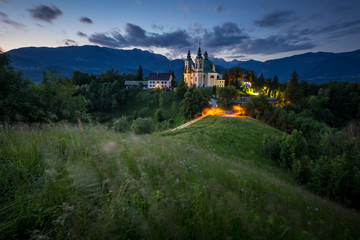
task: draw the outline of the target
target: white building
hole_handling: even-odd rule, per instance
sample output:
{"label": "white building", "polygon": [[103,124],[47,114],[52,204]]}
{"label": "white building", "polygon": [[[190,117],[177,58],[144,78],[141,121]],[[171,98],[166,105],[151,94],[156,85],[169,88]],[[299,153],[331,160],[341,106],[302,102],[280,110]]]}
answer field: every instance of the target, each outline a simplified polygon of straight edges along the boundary
{"label": "white building", "polygon": [[171,83],[173,79],[171,73],[150,73],[148,77],[148,89],[158,88],[162,89],[163,88],[169,88],[171,87]]}
{"label": "white building", "polygon": [[189,49],[187,57],[185,60],[185,66],[183,71],[184,81],[189,87],[193,85],[197,87],[210,87],[214,86],[219,87],[224,87],[226,81],[222,79],[222,75],[215,70],[215,65],[208,59],[208,55],[206,51],[205,51],[203,59],[201,52],[201,48],[199,47],[198,53],[195,59],[195,63],[193,62],[191,56]]}

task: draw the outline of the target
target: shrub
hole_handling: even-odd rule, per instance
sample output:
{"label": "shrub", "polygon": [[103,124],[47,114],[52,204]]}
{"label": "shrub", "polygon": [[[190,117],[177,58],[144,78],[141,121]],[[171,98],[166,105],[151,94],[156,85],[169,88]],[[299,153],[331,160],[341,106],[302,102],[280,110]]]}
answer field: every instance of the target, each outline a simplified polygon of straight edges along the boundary
{"label": "shrub", "polygon": [[164,120],[163,113],[162,109],[158,108],[160,109],[157,109],[154,115],[156,121],[158,122],[162,122]]}
{"label": "shrub", "polygon": [[127,117],[123,116],[122,117],[115,120],[113,124],[113,127],[112,128],[117,131],[121,132],[125,132],[129,130],[130,126],[130,121],[127,120]]}
{"label": "shrub", "polygon": [[153,120],[150,118],[138,118],[132,122],[131,129],[137,134],[142,134],[151,133],[153,129]]}

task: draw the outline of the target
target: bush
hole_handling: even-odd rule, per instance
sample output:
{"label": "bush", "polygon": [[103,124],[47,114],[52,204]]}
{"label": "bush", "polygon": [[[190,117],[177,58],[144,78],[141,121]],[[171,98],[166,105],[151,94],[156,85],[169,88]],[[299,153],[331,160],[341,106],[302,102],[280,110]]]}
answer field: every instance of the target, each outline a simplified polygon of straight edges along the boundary
{"label": "bush", "polygon": [[151,133],[153,130],[153,120],[150,118],[138,118],[132,122],[131,129],[137,134],[142,134]]}
{"label": "bush", "polygon": [[160,109],[157,109],[154,115],[156,121],[158,122],[162,122],[164,120],[163,113],[162,109],[158,108]]}
{"label": "bush", "polygon": [[123,116],[122,117],[115,120],[113,124],[113,127],[112,128],[117,131],[121,132],[125,132],[129,130],[130,126],[130,121],[127,120],[127,117]]}

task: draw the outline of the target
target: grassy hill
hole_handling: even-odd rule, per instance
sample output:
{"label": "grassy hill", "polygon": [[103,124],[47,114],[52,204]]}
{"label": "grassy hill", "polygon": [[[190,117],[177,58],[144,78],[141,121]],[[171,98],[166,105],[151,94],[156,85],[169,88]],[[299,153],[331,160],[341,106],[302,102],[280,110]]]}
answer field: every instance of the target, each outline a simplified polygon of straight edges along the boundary
{"label": "grassy hill", "polygon": [[40,129],[19,128],[0,128],[0,181],[0,239],[26,238],[73,239],[296,239],[360,239],[360,214],[315,196],[297,185],[289,175],[281,170],[265,157],[263,149],[263,135],[280,135],[284,133],[255,120],[214,117],[208,117],[182,130],[148,135],[119,134],[100,126],[86,126],[83,133],[75,126],[63,125],[47,126]]}

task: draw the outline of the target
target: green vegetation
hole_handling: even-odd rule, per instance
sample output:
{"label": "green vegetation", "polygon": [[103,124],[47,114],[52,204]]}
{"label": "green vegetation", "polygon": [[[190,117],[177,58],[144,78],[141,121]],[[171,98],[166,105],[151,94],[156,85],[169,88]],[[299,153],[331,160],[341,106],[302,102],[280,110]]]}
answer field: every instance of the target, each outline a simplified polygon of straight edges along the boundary
{"label": "green vegetation", "polygon": [[[246,114],[265,122],[290,134],[281,137],[270,136],[265,139],[264,146],[270,158],[274,160],[278,165],[291,172],[299,183],[303,184],[319,195],[333,199],[348,206],[360,209],[360,150],[359,146],[360,138],[360,123],[350,122],[347,127],[342,130],[330,128],[325,122],[320,122],[309,116],[302,110],[300,105],[290,104],[286,104],[282,106],[269,104],[265,95],[258,95],[260,96],[251,97],[250,101],[245,102],[243,106],[246,110]],[[320,93],[318,97],[312,96],[309,99],[314,102],[316,98],[321,102],[324,93]]]}
{"label": "green vegetation", "polygon": [[329,201],[321,199],[298,186],[289,175],[283,172],[268,160],[262,149],[263,136],[284,136],[282,132],[255,120],[208,117],[182,130],[154,135],[139,135],[117,133],[100,126],[85,125],[83,132],[71,125],[44,125],[37,129],[18,126],[14,129],[0,128],[0,176],[1,180],[0,197],[0,239],[6,239],[110,239],[227,239],[358,239],[360,235],[360,215]]}

